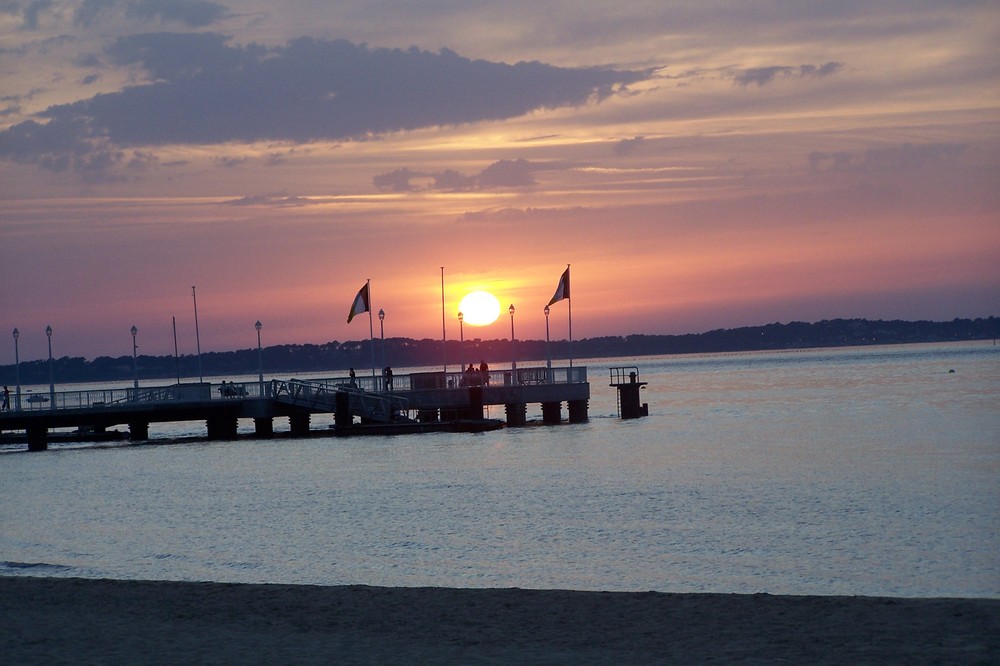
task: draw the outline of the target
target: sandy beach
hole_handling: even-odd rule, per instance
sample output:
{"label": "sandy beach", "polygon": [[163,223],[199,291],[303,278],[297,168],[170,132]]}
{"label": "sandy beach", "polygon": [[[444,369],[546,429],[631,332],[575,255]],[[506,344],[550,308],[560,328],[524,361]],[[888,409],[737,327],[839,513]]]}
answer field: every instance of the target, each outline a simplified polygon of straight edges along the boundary
{"label": "sandy beach", "polygon": [[7,664],[96,663],[195,663],[482,664],[821,663],[977,664],[1000,663],[1000,599],[917,599],[748,595],[582,592],[556,590],[339,587],[0,577],[0,661]]}

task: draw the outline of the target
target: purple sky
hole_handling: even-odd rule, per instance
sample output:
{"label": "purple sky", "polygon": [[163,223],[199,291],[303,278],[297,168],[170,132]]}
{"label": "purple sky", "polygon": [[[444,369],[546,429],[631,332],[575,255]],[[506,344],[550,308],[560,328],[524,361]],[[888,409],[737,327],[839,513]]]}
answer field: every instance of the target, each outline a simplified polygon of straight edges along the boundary
{"label": "purple sky", "polygon": [[[374,308],[386,310],[386,336],[441,337],[440,268],[445,267],[449,337],[458,337],[457,303],[469,290],[484,289],[517,307],[518,337],[544,338],[543,309],[567,263],[573,266],[574,336],[700,332],[714,328],[843,317],[935,319],[1000,315],[1000,4],[983,1],[791,2],[419,2],[205,2],[198,0],[0,1],[0,261],[6,281],[0,318],[9,331],[18,326],[22,361],[46,355],[45,325],[52,325],[54,355],[86,356],[131,354],[130,325],[138,326],[141,353],[172,354],[171,316],[177,318],[182,353],[194,352],[192,285],[197,285],[202,351],[253,347],[260,318],[264,345],[366,338],[367,321],[345,322],[354,294],[370,278]],[[505,313],[496,324],[466,331],[466,337],[501,338],[510,334]],[[565,337],[565,303],[553,307],[553,335]],[[13,363],[13,344],[0,345],[0,363]]]}

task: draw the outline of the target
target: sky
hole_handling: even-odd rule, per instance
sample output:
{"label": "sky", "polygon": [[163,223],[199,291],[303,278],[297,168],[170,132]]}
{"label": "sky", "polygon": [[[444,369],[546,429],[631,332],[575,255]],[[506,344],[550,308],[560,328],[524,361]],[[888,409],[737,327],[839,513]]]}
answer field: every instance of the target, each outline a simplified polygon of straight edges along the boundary
{"label": "sky", "polygon": [[[175,320],[180,354],[253,348],[260,319],[262,345],[312,344],[377,337],[496,339],[511,336],[507,305],[515,305],[515,338],[545,339],[545,307],[570,264],[572,297],[551,306],[551,338],[566,339],[571,305],[574,339],[607,335],[695,333],[720,328],[841,318],[950,320],[1000,315],[1000,5],[993,0],[834,0],[464,1],[300,0],[0,0],[0,326],[19,329],[20,361],[47,357],[45,326],[53,326],[53,356],[129,356],[135,324],[139,354],[172,355]],[[458,302],[479,288],[497,296],[503,312],[494,325],[458,328]],[[385,311],[384,325],[346,316],[358,291],[370,279],[372,309]],[[14,363],[13,339],[0,346],[0,363]]]}

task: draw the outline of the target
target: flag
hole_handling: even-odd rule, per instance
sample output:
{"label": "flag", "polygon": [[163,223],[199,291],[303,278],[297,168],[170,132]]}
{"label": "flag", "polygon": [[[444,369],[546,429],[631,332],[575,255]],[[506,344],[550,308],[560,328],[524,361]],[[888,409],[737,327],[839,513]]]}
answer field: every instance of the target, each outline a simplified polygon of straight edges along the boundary
{"label": "flag", "polygon": [[546,306],[549,306],[561,300],[570,298],[570,270],[568,265],[567,268],[562,275],[556,290],[552,298]]}
{"label": "flag", "polygon": [[369,285],[367,282],[359,291],[352,304],[348,318],[346,323],[350,323],[355,316],[362,313],[370,311],[369,302]]}

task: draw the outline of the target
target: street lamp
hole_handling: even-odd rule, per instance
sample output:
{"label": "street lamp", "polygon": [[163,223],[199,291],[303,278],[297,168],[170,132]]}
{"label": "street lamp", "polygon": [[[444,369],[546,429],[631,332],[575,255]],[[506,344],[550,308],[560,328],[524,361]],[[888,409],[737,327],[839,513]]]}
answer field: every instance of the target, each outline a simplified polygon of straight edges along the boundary
{"label": "street lamp", "polygon": [[13,337],[15,344],[15,354],[16,376],[15,410],[20,411],[21,408],[20,401],[21,390],[19,372],[19,359],[18,340],[20,334],[18,328],[13,328]]}
{"label": "street lamp", "polygon": [[550,308],[547,304],[543,311],[545,316],[546,328],[546,341],[547,363],[547,368],[550,372],[552,367],[551,360],[550,343],[549,322]]}
{"label": "street lamp", "polygon": [[138,330],[134,324],[130,330],[133,340],[133,353],[134,375],[134,389],[138,390],[139,386],[137,364],[137,349],[136,338]]}
{"label": "street lamp", "polygon": [[464,371],[464,315],[460,310],[457,315],[460,325],[460,355],[462,359],[462,368]]}
{"label": "street lamp", "polygon": [[512,303],[508,309],[510,317],[511,325],[511,347],[512,365],[512,369],[516,369],[516,361],[514,357],[514,342],[515,338],[514,331],[514,320],[515,308]]}
{"label": "street lamp", "polygon": [[384,309],[380,309],[378,313],[378,318],[380,322],[380,336],[381,344],[380,342],[381,354],[381,364],[383,369],[386,367],[385,356],[384,327],[384,322],[385,314]]}
{"label": "street lamp", "polygon": [[50,375],[50,408],[55,408],[54,376],[51,341],[53,331],[51,325],[47,325],[45,330],[48,340],[48,356]]}
{"label": "street lamp", "polygon": [[259,397],[264,398],[264,386],[263,373],[262,358],[261,335],[262,323],[258,320],[253,324],[257,333],[258,351],[258,364],[259,386]]}

